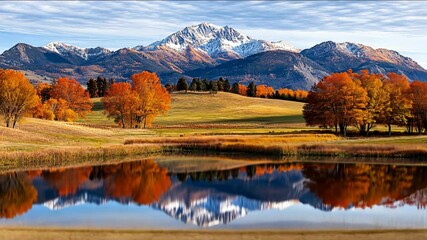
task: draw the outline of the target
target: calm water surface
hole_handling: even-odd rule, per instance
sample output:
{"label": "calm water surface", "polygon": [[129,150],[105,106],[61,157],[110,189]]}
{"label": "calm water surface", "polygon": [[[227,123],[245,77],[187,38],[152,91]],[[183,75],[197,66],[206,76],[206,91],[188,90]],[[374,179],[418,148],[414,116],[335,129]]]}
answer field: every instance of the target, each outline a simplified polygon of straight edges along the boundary
{"label": "calm water surface", "polygon": [[427,228],[427,167],[382,165],[302,163],[244,165],[227,167],[218,167],[214,160],[207,161],[203,171],[197,171],[186,161],[143,160],[109,165],[4,173],[0,175],[0,225],[27,226],[46,226],[155,229],[234,228],[268,229],[277,228],[310,229],[355,228]]}

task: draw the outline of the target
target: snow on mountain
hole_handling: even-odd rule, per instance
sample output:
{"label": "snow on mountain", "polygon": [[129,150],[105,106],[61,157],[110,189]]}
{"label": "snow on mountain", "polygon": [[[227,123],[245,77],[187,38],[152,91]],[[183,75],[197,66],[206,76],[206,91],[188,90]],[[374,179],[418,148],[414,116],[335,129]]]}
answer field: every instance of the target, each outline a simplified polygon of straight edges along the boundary
{"label": "snow on mountain", "polygon": [[51,210],[60,210],[66,208],[90,203],[98,205],[105,204],[108,202],[108,199],[90,195],[91,194],[85,193],[83,194],[78,196],[60,197],[53,199],[43,203],[43,207],[44,206]]}
{"label": "snow on mountain", "polygon": [[424,70],[421,66],[410,58],[403,56],[395,51],[381,48],[375,49],[369,46],[364,45],[359,43],[354,43],[348,42],[338,43],[330,41],[326,41],[328,42],[323,42],[309,49],[302,51],[302,54],[314,60],[325,58],[326,57],[331,59],[329,60],[340,60],[335,58],[341,54],[343,57],[350,58],[349,61],[356,61],[360,64],[369,61],[384,62],[403,66],[403,67],[416,69],[419,70]]}
{"label": "snow on mountain", "polygon": [[98,47],[94,48],[82,48],[64,43],[60,42],[51,42],[44,46],[43,47],[43,48],[52,52],[58,53],[59,55],[67,57],[68,56],[77,56],[85,60],[87,60],[90,58],[98,56],[102,54],[107,54],[111,52],[111,51],[105,48]]}
{"label": "snow on mountain", "polygon": [[341,49],[342,51],[359,58],[363,58],[366,57],[366,51],[370,51],[367,49],[366,49],[364,45],[355,43],[345,42],[343,43],[337,43],[337,47]]}
{"label": "snow on mountain", "polygon": [[213,195],[208,196],[208,197],[191,202],[189,206],[186,202],[175,199],[164,199],[162,202],[151,205],[155,208],[165,212],[169,215],[184,222],[185,224],[191,223],[198,226],[205,227],[210,227],[221,224],[226,224],[236,219],[244,216],[253,211],[272,209],[283,210],[292,206],[301,203],[297,200],[292,200],[280,202],[265,202],[240,196],[229,197],[225,198]]}
{"label": "snow on mountain", "polygon": [[243,57],[266,51],[275,50],[282,50],[298,52],[299,50],[287,43],[282,41],[278,42],[271,42],[263,40],[257,40],[243,34],[228,26],[221,27],[208,23],[203,23],[198,25],[194,25],[187,27],[182,30],[175,33],[160,41],[155,42],[146,47],[138,46],[134,47],[134,50],[142,50],[149,51],[157,49],[162,46],[167,47],[176,51],[181,52],[185,50],[189,45],[195,49],[206,53],[212,57],[223,56],[224,52],[231,56],[236,55]]}

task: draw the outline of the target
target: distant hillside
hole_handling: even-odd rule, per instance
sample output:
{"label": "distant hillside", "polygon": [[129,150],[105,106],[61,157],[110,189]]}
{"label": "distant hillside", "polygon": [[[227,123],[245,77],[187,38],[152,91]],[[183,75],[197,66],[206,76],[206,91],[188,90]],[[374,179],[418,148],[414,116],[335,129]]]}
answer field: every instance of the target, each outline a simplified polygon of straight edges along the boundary
{"label": "distant hillside", "polygon": [[234,82],[235,81],[248,84],[246,83],[253,81],[257,84],[266,84],[275,88],[285,87],[286,88],[310,89],[313,84],[328,74],[327,70],[311,60],[298,53],[285,51],[271,51],[253,55],[246,58],[227,62],[214,67],[196,70],[185,73],[186,75],[196,77],[212,79],[216,79],[222,76]]}
{"label": "distant hillside", "polygon": [[346,42],[344,43],[337,43],[330,41],[319,44],[309,49],[303,50],[301,54],[319,64],[330,72],[336,72],[345,71],[350,68],[356,71],[367,69],[372,72],[384,74],[388,72],[394,72],[406,75],[409,79],[427,81],[427,71],[416,62],[410,58],[401,55],[396,51],[384,49],[374,49],[366,45]]}

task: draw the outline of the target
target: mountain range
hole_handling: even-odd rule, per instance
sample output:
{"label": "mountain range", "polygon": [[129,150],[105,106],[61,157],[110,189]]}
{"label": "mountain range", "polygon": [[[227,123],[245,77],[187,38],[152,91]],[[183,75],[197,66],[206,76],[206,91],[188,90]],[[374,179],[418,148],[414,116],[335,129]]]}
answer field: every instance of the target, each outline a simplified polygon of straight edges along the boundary
{"label": "mountain range", "polygon": [[[325,203],[308,185],[312,180],[305,177],[301,171],[294,170],[286,172],[274,172],[270,174],[258,175],[249,178],[245,173],[241,173],[233,179],[208,181],[207,180],[195,181],[189,179],[181,181],[175,176],[171,178],[171,187],[157,200],[147,206],[161,211],[175,219],[185,223],[203,227],[212,227],[217,225],[228,224],[253,212],[272,210],[285,210],[293,206],[304,205],[320,211],[327,212],[338,210],[347,210],[355,208],[351,206],[347,209]],[[38,193],[36,204],[42,205],[52,210],[59,210],[70,207],[86,204],[104,205],[110,202],[115,202],[126,205],[138,204],[130,198],[107,196],[105,192],[105,182],[94,179],[86,182],[73,194],[61,196],[48,184],[40,178],[36,178],[33,183]],[[427,187],[406,192],[406,197],[399,200],[390,199],[389,195],[381,195],[381,203],[375,206],[385,206],[393,208],[411,205],[422,208],[427,199]],[[288,213],[283,212],[284,216]]]}
{"label": "mountain range", "polygon": [[59,42],[52,42],[42,47],[36,47],[20,42],[0,55],[0,68],[12,68],[24,71],[30,80],[48,80],[62,76],[72,76],[84,84],[88,78],[101,75],[121,81],[127,81],[132,74],[145,70],[156,72],[164,83],[175,83],[180,76],[214,79],[221,77],[227,78],[232,82],[246,83],[250,81],[275,87],[280,87],[308,89],[324,76],[332,72],[345,71],[350,68],[356,71],[366,69],[378,73],[395,72],[406,75],[409,79],[427,81],[427,70],[411,59],[401,55],[396,51],[384,49],[376,49],[361,44],[345,42],[346,43],[324,42],[302,51],[283,41],[275,42],[254,39],[239,32],[228,26],[220,27],[207,23],[189,26],[163,39],[146,46],[139,45],[132,48],[124,48],[113,51],[102,47],[90,48],[82,48]]}
{"label": "mountain range", "polygon": [[[330,211],[334,208],[323,203],[321,199],[309,190],[304,184],[306,180],[300,170],[256,176],[250,179],[242,172],[237,178],[224,181],[193,181],[189,179],[182,182],[175,177],[171,178],[172,184],[166,193],[161,196],[159,200],[148,206],[164,212],[168,215],[187,224],[192,224],[202,227],[210,227],[222,224],[227,224],[252,212],[272,209],[283,210],[295,205],[304,204],[323,211]],[[66,196],[60,196],[48,185],[41,179],[35,179],[33,183],[38,193],[37,204],[43,205],[52,210],[58,210],[83,204],[106,204],[110,201],[115,201],[125,205],[136,204],[130,199],[106,196],[103,183],[97,184],[83,184],[74,194]]]}

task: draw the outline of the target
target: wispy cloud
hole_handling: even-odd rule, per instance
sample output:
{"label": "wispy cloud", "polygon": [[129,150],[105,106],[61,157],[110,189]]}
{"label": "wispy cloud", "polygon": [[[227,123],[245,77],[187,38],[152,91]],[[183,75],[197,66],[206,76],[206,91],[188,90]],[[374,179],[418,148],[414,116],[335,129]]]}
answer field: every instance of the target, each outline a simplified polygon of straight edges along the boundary
{"label": "wispy cloud", "polygon": [[[25,40],[30,44],[41,45],[51,41],[65,41],[85,47],[99,45],[114,48],[141,44],[145,45],[162,38],[188,25],[204,22],[211,22],[218,25],[228,25],[247,33],[254,37],[270,40],[286,40],[302,48],[308,47],[319,39],[329,40],[340,39],[353,42],[355,37],[359,42],[368,43],[378,40],[378,47],[386,47],[406,52],[414,52],[414,47],[419,48],[420,52],[426,52],[427,4],[422,1],[353,1],[231,1],[125,1],[121,2],[105,1],[43,1],[37,2],[7,1],[0,4],[0,49],[4,50],[14,45],[16,40]],[[304,36],[305,41],[293,43],[292,39],[298,39],[298,36]],[[411,43],[410,48],[404,47],[409,38]]]}

